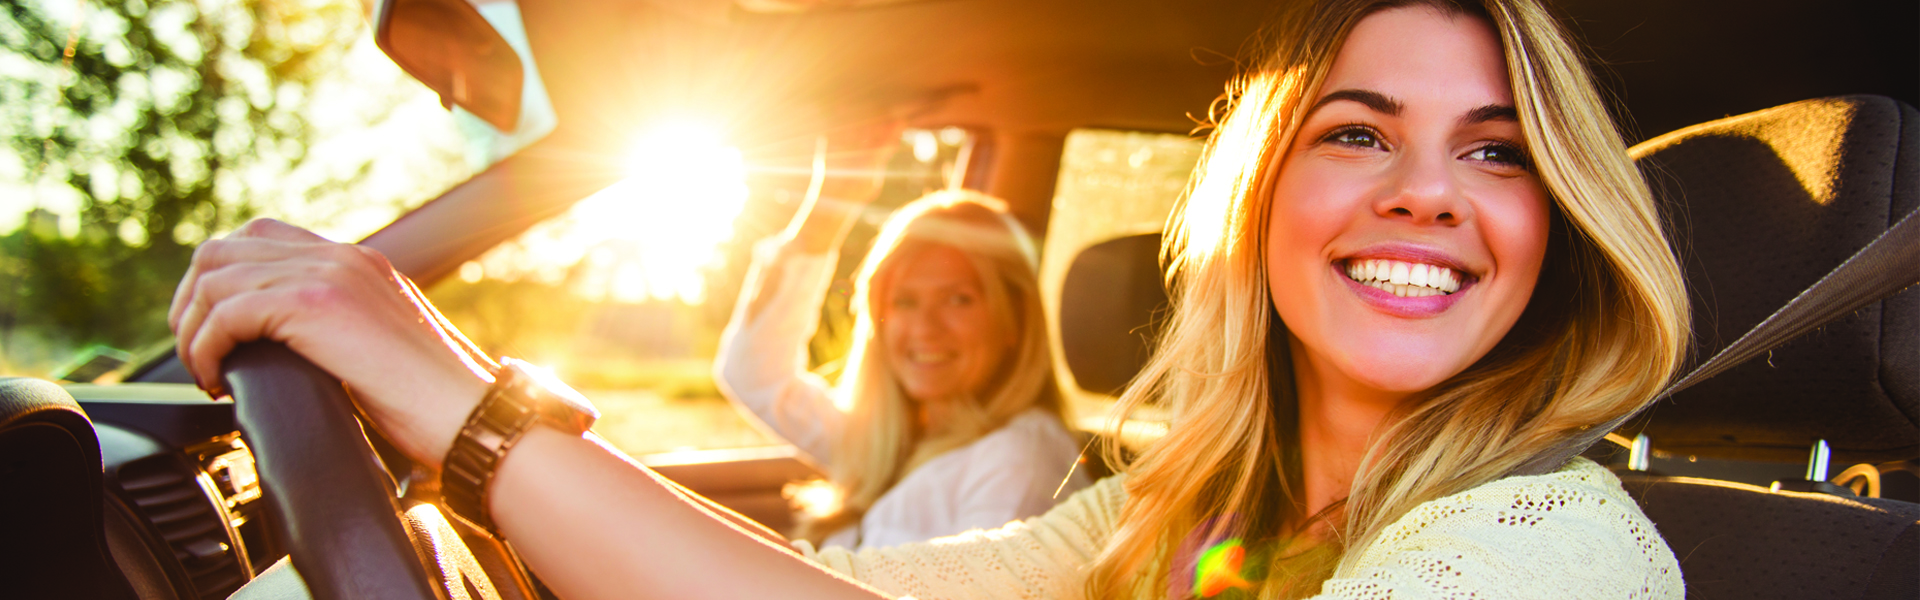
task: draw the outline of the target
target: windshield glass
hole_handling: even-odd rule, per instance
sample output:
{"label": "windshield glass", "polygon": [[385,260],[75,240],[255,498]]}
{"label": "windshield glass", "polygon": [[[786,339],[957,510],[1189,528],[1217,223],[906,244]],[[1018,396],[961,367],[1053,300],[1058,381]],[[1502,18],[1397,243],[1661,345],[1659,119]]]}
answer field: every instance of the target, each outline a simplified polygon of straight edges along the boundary
{"label": "windshield glass", "polygon": [[338,240],[357,240],[476,172],[485,162],[471,160],[455,115],[442,108],[436,95],[406,76],[374,45],[357,2],[334,0],[132,0],[106,3],[23,0],[0,21],[0,205],[0,375],[113,381],[120,365],[170,347],[164,312],[194,247],[259,215],[285,220]]}
{"label": "windshield glass", "polygon": [[[714,356],[750,264],[752,244],[783,230],[806,192],[807,174],[758,164],[727,143],[718,127],[696,122],[669,122],[654,128],[632,146],[627,179],[577,203],[571,210],[462,265],[456,275],[427,288],[431,301],[470,338],[490,355],[520,358],[550,368],[590,399],[603,414],[594,430],[629,455],[781,444],[745,419],[721,395],[712,378]],[[906,129],[888,166],[888,179],[866,220],[856,226],[842,247],[832,286],[821,309],[821,325],[810,345],[809,368],[832,382],[849,347],[851,323],[847,305],[853,274],[887,212],[928,192],[953,185],[977,141],[965,128]]]}

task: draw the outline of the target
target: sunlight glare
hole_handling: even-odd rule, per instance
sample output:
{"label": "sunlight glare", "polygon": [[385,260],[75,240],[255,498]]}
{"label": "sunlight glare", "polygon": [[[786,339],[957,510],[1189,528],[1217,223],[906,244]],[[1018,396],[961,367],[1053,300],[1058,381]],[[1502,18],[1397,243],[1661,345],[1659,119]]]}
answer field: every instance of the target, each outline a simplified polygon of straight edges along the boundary
{"label": "sunlight glare", "polygon": [[573,210],[569,238],[595,241],[582,257],[586,268],[576,290],[584,296],[626,302],[677,298],[690,304],[704,300],[703,269],[714,261],[718,247],[733,236],[733,221],[742,209],[748,194],[743,159],[738,149],[724,144],[717,128],[695,121],[674,121],[652,129],[633,145],[625,162],[627,178],[580,202]]}
{"label": "sunlight glare", "polygon": [[839,488],[826,480],[814,479],[806,481],[786,484],[782,490],[782,496],[800,511],[811,517],[820,518],[832,515],[841,509],[843,499]]}

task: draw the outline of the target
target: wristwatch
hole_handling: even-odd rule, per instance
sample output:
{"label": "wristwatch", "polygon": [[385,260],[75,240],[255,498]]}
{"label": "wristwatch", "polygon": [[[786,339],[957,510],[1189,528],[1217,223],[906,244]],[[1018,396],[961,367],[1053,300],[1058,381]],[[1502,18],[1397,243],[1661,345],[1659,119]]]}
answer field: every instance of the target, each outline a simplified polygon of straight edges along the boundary
{"label": "wristwatch", "polygon": [[536,424],[544,424],[572,436],[583,435],[599,416],[591,403],[546,370],[517,359],[504,358],[494,376],[495,381],[469,416],[445,457],[441,476],[442,498],[450,512],[494,536],[500,537],[488,509],[488,487],[499,462],[513,445]]}

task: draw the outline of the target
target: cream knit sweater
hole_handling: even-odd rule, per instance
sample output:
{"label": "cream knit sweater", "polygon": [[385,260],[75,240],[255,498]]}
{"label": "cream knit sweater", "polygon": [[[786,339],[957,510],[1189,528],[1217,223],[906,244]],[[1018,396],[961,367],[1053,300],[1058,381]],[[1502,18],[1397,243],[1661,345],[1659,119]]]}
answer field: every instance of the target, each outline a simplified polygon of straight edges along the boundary
{"label": "cream knit sweater", "polygon": [[[1685,595],[1677,560],[1654,527],[1609,471],[1590,461],[1578,457],[1553,474],[1503,479],[1420,505],[1389,526],[1375,543],[1360,549],[1356,565],[1324,584],[1320,599],[1522,598],[1527,599],[1681,599]],[[810,559],[887,592],[922,600],[973,599],[1079,599],[1084,597],[1084,571],[1113,533],[1126,498],[1121,475],[1098,482],[1042,516],[987,531],[974,531],[928,542],[852,553],[835,547],[817,552],[803,541],[795,544]]]}

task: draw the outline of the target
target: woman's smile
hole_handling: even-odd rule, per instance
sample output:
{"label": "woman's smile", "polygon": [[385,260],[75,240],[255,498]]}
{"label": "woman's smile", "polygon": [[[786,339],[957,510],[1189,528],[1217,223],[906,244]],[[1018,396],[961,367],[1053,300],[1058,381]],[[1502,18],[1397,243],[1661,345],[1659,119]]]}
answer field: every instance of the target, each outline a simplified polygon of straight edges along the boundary
{"label": "woman's smile", "polygon": [[1443,252],[1411,244],[1388,243],[1379,244],[1333,262],[1332,267],[1338,274],[1345,277],[1350,291],[1370,306],[1389,315],[1406,318],[1419,318],[1437,315],[1445,311],[1466,295],[1478,280],[1473,270]]}

